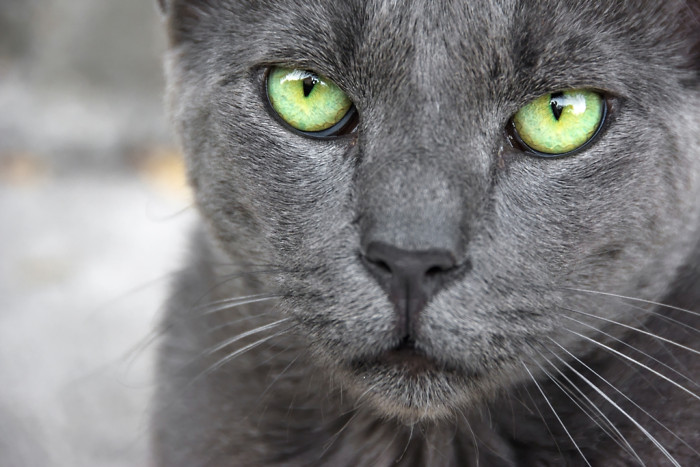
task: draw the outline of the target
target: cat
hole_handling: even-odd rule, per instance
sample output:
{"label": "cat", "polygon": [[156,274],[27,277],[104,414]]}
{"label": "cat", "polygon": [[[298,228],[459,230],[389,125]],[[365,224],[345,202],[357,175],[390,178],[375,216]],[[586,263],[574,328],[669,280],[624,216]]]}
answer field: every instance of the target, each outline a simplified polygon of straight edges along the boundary
{"label": "cat", "polygon": [[700,449],[700,159],[700,2],[671,0],[331,1],[159,0],[170,38],[166,62],[169,108],[184,152],[202,223],[193,235],[189,260],[174,283],[163,322],[152,421],[153,459],[162,466],[368,466],[699,465]]}

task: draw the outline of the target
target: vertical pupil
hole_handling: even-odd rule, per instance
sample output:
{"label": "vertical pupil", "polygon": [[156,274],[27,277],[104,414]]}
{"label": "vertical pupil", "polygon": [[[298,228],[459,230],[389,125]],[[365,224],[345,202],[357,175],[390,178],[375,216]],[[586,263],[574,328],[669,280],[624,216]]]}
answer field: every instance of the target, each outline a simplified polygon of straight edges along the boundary
{"label": "vertical pupil", "polygon": [[557,121],[559,120],[563,110],[564,106],[559,102],[562,100],[563,94],[562,92],[552,93],[550,99],[550,105],[554,116]]}
{"label": "vertical pupil", "polygon": [[308,97],[315,85],[319,80],[316,76],[311,75],[304,78],[302,82],[303,86],[303,89],[304,97]]}

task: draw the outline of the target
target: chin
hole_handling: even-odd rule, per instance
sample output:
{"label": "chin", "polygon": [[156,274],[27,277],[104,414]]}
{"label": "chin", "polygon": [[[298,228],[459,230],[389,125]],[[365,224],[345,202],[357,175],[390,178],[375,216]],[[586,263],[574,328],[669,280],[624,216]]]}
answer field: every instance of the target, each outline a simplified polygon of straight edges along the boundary
{"label": "chin", "polygon": [[486,392],[482,388],[482,378],[476,373],[446,366],[413,348],[399,347],[385,351],[375,357],[354,360],[343,371],[344,380],[355,398],[354,408],[370,407],[381,416],[390,419],[394,419],[406,424],[413,424],[421,422],[438,422],[442,420],[453,419],[465,408],[482,400]]}

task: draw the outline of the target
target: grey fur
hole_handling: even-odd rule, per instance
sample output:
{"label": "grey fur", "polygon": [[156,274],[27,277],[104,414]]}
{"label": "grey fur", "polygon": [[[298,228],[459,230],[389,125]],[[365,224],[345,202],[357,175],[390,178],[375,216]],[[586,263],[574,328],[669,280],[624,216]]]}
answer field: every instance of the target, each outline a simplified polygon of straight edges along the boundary
{"label": "grey fur", "polygon": [[[296,1],[166,0],[171,46],[167,61],[170,105],[205,225],[194,236],[192,259],[175,284],[165,319],[153,423],[156,461],[163,466],[234,465],[583,465],[583,456],[593,465],[661,464],[670,460],[640,429],[565,365],[566,361],[619,404],[682,465],[695,464],[700,450],[699,399],[590,340],[612,347],[698,393],[700,359],[696,354],[629,328],[633,327],[695,349],[700,315],[609,295],[614,294],[700,311],[700,80],[698,4],[680,1],[353,1]],[[406,249],[449,248],[464,268],[434,297],[420,315],[417,348],[437,364],[428,370],[415,372],[378,362],[378,355],[398,344],[394,310],[386,295],[358,258],[368,236]],[[511,116],[529,100],[555,90],[584,87],[605,91],[610,97],[610,115],[602,136],[578,154],[553,160],[534,157],[510,146],[504,131]],[[273,117],[264,100],[264,70],[274,63],[315,70],[331,78],[351,97],[361,116],[356,134],[329,140],[313,140],[289,131]],[[275,294],[279,297],[209,313],[214,301],[253,294]],[[575,355],[669,428],[671,434],[578,363]],[[207,350],[223,341],[279,319],[284,322],[208,354]],[[544,372],[561,380],[590,413],[588,417]],[[218,360],[267,336],[269,340],[218,366]],[[542,394],[546,394],[566,429],[559,423]],[[644,349],[646,357],[624,345]]]}

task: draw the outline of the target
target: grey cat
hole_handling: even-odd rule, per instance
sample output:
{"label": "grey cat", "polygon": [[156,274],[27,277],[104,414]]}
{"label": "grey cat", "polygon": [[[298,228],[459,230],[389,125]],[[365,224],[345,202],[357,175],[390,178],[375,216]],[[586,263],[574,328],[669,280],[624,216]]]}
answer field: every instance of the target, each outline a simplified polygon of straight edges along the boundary
{"label": "grey cat", "polygon": [[190,261],[175,282],[163,325],[153,423],[155,461],[162,466],[297,465],[363,466],[700,465],[700,428],[700,43],[699,2],[677,0],[311,1],[160,0],[170,31],[167,67],[170,106],[204,225],[194,235]]}

